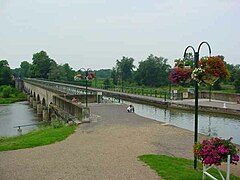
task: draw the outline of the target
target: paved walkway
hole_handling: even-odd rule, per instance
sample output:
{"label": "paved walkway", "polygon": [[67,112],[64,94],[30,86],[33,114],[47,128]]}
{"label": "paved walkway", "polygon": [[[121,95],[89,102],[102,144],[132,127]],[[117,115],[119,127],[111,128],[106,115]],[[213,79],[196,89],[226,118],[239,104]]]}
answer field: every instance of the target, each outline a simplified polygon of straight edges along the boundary
{"label": "paved walkway", "polygon": [[[145,179],[161,179],[157,174],[142,162],[138,160],[138,156],[144,154],[163,154],[187,158],[192,158],[192,153],[193,133],[186,130],[171,126],[165,126],[158,122],[145,118],[139,116],[133,113],[127,113],[125,105],[102,104],[98,105],[91,105],[91,110],[93,114],[93,122],[88,124],[82,124],[75,133],[65,140],[51,145],[27,149],[3,152],[0,152],[0,179],[3,180],[59,180],[100,179]],[[240,165],[232,167],[231,171],[240,176]],[[200,136],[200,139],[204,137]]]}

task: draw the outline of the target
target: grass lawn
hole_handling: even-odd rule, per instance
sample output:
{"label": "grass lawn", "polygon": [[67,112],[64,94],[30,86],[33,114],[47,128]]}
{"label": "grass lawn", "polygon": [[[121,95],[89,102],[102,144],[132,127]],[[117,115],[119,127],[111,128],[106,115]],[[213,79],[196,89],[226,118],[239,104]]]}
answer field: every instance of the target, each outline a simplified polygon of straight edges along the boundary
{"label": "grass lawn", "polygon": [[[163,155],[143,155],[138,158],[147,164],[158,173],[159,176],[166,180],[201,180],[202,178],[202,166],[199,162],[198,166],[198,170],[194,170],[193,167],[193,161],[191,160],[181,158],[171,157]],[[218,179],[221,179],[220,175],[218,174],[217,170],[214,169],[210,171],[207,171]],[[232,180],[240,180],[240,177],[232,176],[229,178]],[[226,175],[223,171],[223,174],[226,178]],[[209,179],[211,178],[206,178]]]}
{"label": "grass lawn", "polygon": [[33,147],[46,145],[54,143],[58,141],[61,141],[65,139],[71,134],[74,132],[77,126],[76,125],[68,126],[64,125],[60,127],[50,126],[41,128],[20,136],[10,137],[0,137],[0,151],[14,150],[18,149],[31,148]]}

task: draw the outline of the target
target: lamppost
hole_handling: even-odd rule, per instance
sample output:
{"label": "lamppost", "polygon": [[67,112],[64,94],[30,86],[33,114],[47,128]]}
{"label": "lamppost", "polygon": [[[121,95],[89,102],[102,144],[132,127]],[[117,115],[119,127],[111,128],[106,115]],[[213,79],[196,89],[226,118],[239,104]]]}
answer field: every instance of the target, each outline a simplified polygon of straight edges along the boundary
{"label": "lamppost", "polygon": [[[194,144],[196,144],[198,140],[198,83],[199,82],[195,81],[195,120],[194,137]],[[194,68],[198,68],[199,52],[202,45],[205,44],[208,46],[210,57],[211,55],[211,50],[210,46],[207,42],[203,41],[203,43],[202,41],[198,47],[198,49],[196,52],[195,49],[191,46],[187,46],[184,52],[184,58],[185,60],[187,50],[190,48],[193,50],[194,54]],[[194,169],[198,168],[197,167],[197,159],[198,158],[194,157]]]}
{"label": "lamppost", "polygon": [[92,71],[90,68],[84,69],[86,68],[80,68],[79,71],[81,72],[85,72],[85,76],[83,77],[85,80],[85,93],[86,91],[85,96],[86,107],[88,107],[88,100],[87,96],[88,92],[88,80],[92,80],[90,79],[95,78],[91,76],[90,78],[89,72],[93,72]]}

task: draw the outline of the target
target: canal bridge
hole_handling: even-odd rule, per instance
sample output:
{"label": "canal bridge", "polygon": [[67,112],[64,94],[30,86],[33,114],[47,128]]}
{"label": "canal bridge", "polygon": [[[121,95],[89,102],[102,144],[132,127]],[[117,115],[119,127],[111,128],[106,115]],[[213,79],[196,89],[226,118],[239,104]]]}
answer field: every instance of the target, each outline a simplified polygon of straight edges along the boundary
{"label": "canal bridge", "polygon": [[[130,101],[141,103],[168,108],[176,108],[190,110],[194,110],[194,103],[193,101],[194,95],[190,92],[184,95],[183,93],[177,96],[163,92],[136,90],[132,88],[126,90],[113,88],[103,89],[92,87],[85,88],[86,86],[75,85],[57,82],[29,78],[24,80],[16,79],[15,83],[16,88],[24,90],[26,93],[31,106],[36,110],[37,114],[42,116],[45,121],[50,119],[49,109],[53,108],[59,110],[58,113],[65,117],[69,115],[81,121],[89,121],[90,114],[90,110],[86,102],[93,103],[101,103],[102,97],[111,97],[120,102],[120,99]],[[199,97],[199,110],[202,111],[240,115],[240,104],[237,104],[237,100],[240,96],[239,94],[234,94],[226,96],[215,94],[211,95],[212,99],[209,102],[209,92],[200,92]],[[72,97],[77,97],[78,103],[72,101]],[[224,98],[223,101],[219,101],[219,98]],[[174,97],[180,97],[180,100]],[[214,98],[218,101],[213,100]]]}

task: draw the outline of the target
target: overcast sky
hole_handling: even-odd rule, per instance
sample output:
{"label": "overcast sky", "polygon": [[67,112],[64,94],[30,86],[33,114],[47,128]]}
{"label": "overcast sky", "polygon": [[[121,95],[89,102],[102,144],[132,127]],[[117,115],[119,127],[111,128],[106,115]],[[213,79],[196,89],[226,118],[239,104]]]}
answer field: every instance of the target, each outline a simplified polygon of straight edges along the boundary
{"label": "overcast sky", "polygon": [[[108,68],[112,68],[116,63],[116,59],[120,59],[124,56],[135,58],[135,66],[139,61],[144,60],[151,54],[167,58],[169,63],[173,65],[173,60],[182,57],[184,50],[188,45],[192,45],[196,49],[201,41],[208,41],[212,49],[212,55],[224,54],[226,62],[234,64],[240,64],[240,0],[127,0],[0,0],[0,59],[7,59],[11,68],[19,67],[21,62],[26,60],[32,64],[32,55],[42,50],[46,51],[49,56],[59,64],[67,63],[76,70],[82,67],[95,69]],[[200,52],[200,56],[204,56],[208,55],[206,46],[203,46]]]}

